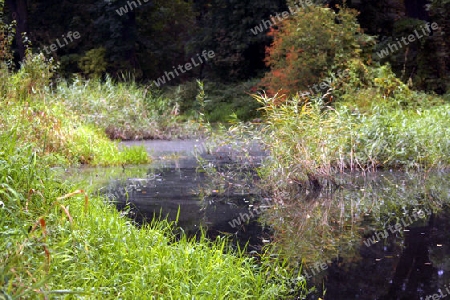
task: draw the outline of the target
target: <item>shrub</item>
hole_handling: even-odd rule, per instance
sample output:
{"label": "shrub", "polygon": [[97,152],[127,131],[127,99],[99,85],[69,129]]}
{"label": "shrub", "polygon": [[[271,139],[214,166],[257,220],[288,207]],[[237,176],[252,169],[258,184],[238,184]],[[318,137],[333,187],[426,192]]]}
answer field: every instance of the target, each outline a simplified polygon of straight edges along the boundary
{"label": "shrub", "polygon": [[102,47],[93,49],[87,51],[85,55],[80,60],[78,64],[79,67],[85,75],[96,78],[100,77],[106,72],[107,64],[105,57],[106,55],[106,49]]}
{"label": "shrub", "polygon": [[301,90],[308,90],[310,85],[318,83],[329,73],[335,73],[339,69],[346,69],[348,60],[361,58],[362,44],[371,39],[362,34],[356,19],[356,12],[349,9],[342,9],[336,14],[332,9],[315,6],[311,6],[284,20],[276,29],[272,29],[269,34],[274,38],[272,45],[267,49],[266,63],[272,69],[266,75],[261,82],[269,96],[279,92],[292,95]]}

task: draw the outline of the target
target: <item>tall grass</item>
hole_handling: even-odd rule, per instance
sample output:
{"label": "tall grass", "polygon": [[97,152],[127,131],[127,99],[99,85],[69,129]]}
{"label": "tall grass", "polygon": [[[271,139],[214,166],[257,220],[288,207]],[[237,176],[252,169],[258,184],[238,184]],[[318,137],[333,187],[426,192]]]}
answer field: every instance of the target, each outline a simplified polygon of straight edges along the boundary
{"label": "tall grass", "polygon": [[[225,239],[207,240],[203,235],[193,239],[185,238],[177,239],[173,233],[173,224],[161,221],[140,228],[100,197],[91,194],[79,186],[64,181],[54,173],[52,166],[79,163],[94,165],[105,165],[149,162],[144,148],[128,148],[120,152],[117,143],[110,141],[104,133],[106,124],[118,122],[120,128],[120,121],[136,115],[135,125],[142,121],[139,117],[148,110],[130,105],[138,103],[166,111],[161,103],[147,103],[136,94],[130,96],[132,85],[122,85],[118,87],[87,82],[51,89],[52,66],[39,55],[29,57],[19,72],[13,74],[5,68],[0,69],[0,77],[5,80],[0,85],[0,215],[0,298],[13,299],[154,299],[255,299],[272,299],[283,298],[292,293],[304,293],[304,278],[288,271],[285,262],[269,256],[249,257],[239,250],[233,250]],[[124,117],[121,110],[128,111]],[[150,120],[144,115],[142,120]]]}
{"label": "tall grass", "polygon": [[347,170],[373,171],[382,168],[413,168],[448,167],[450,163],[450,141],[448,137],[450,133],[450,105],[446,104],[427,108],[404,109],[401,104],[389,103],[374,103],[370,112],[363,113],[356,109],[350,110],[348,106],[324,107],[321,103],[306,102],[294,97],[280,105],[274,105],[274,100],[266,97],[257,97],[263,104],[268,119],[265,138],[270,149],[272,158],[270,168],[279,175],[289,179],[302,181],[317,175],[329,175]]}
{"label": "tall grass", "polygon": [[200,126],[196,119],[185,119],[180,112],[180,104],[177,100],[166,97],[160,92],[149,86],[145,87],[139,86],[133,81],[125,82],[115,82],[108,76],[105,81],[97,80],[83,80],[79,78],[75,78],[72,83],[61,82],[53,94],[52,100],[62,104],[80,117],[82,122],[95,126],[104,130],[110,138],[126,140],[135,139],[174,139],[200,136],[202,132]]}
{"label": "tall grass", "polygon": [[86,124],[80,116],[84,112],[72,110],[63,101],[57,101],[54,93],[51,89],[51,79],[55,70],[52,61],[48,61],[41,55],[29,55],[18,72],[14,73],[5,68],[0,69],[1,76],[4,80],[0,90],[0,104],[3,108],[0,112],[0,132],[9,135],[17,141],[17,147],[30,146],[36,154],[54,165],[63,164],[71,164],[112,165],[128,163],[147,163],[149,159],[144,148],[127,148],[121,151],[117,143],[109,140],[103,129],[93,124]]}
{"label": "tall grass", "polygon": [[58,180],[47,166],[40,161],[30,147],[17,147],[17,143],[10,141],[10,136],[0,135],[0,225],[2,237],[0,241],[0,292],[14,298],[53,298],[57,297],[99,299],[167,298],[172,299],[274,299],[285,296],[295,289],[300,289],[305,282],[300,278],[295,281],[288,280],[295,277],[284,268],[284,263],[262,257],[260,262],[238,251],[231,250],[226,240],[208,241],[203,235],[197,239],[177,238],[172,234],[172,225],[161,221],[139,228],[100,198],[87,195],[83,190],[74,191],[76,187]]}

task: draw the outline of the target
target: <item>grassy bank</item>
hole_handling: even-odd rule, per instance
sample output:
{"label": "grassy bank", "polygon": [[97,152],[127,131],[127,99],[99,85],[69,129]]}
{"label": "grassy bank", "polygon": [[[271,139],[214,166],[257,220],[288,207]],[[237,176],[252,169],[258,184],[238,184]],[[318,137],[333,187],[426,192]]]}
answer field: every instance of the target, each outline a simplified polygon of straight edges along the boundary
{"label": "grassy bank", "polygon": [[[130,135],[135,135],[147,128],[149,119],[158,120],[171,114],[161,99],[143,108],[147,98],[139,93],[146,93],[130,85],[115,85],[111,82],[76,82],[51,88],[52,65],[39,56],[31,56],[19,72],[11,73],[5,68],[0,69],[0,100],[2,109],[0,117],[0,298],[13,299],[134,299],[138,298],[201,299],[277,299],[295,291],[301,291],[305,280],[288,272],[282,262],[265,255],[253,258],[232,249],[224,239],[210,241],[203,237],[191,240],[184,237],[176,239],[172,232],[173,225],[162,221],[140,228],[135,225],[101,197],[94,196],[73,183],[63,182],[52,167],[83,164],[96,165],[109,165],[147,163],[149,159],[144,149],[139,147],[119,150],[117,143],[110,140],[106,134],[113,125],[121,135],[130,117]],[[149,111],[154,114],[145,116]]]}
{"label": "grassy bank", "polygon": [[260,264],[242,254],[230,252],[225,240],[209,241],[201,237],[200,241],[183,239],[176,241],[168,224],[161,222],[139,229],[102,199],[86,195],[81,191],[70,193],[76,187],[58,181],[50,169],[35,156],[31,148],[20,148],[3,134],[0,145],[0,158],[2,162],[0,171],[1,187],[0,225],[2,237],[0,245],[0,291],[14,298],[39,298],[68,296],[72,298],[85,297],[89,299],[134,299],[138,295],[157,298],[186,299],[194,297],[201,299],[259,298],[272,299],[289,291],[292,286],[286,284],[285,279],[290,275],[282,268],[275,268],[277,262],[270,266],[268,261]]}
{"label": "grassy bank", "polygon": [[105,81],[97,80],[82,80],[76,77],[71,83],[63,82],[59,84],[53,94],[52,101],[62,104],[76,114],[82,122],[93,125],[104,130],[109,138],[125,140],[148,139],[179,139],[202,136],[202,126],[193,118],[187,118],[181,114],[180,99],[166,97],[162,92],[147,86],[139,86],[132,80],[125,82],[115,82],[107,77]]}
{"label": "grassy bank", "polygon": [[417,168],[444,167],[450,165],[450,142],[448,138],[450,131],[450,104],[423,109],[405,109],[388,103],[378,103],[373,106],[370,113],[361,113],[344,106],[334,108],[308,103],[299,104],[299,100],[295,98],[280,106],[274,107],[269,104],[266,108],[269,113],[269,124],[266,131],[276,169],[289,170],[287,175],[298,176],[298,174],[309,175],[320,174],[327,175],[346,170],[374,171],[380,168]]}
{"label": "grassy bank", "polygon": [[[30,147],[37,157],[52,165],[70,165],[79,164],[102,165],[110,165],[140,163],[145,163],[150,160],[144,148],[140,147],[119,150],[118,143],[110,140],[107,136],[104,128],[92,122],[86,122],[81,111],[72,110],[64,101],[58,101],[63,95],[53,90],[51,80],[55,71],[51,61],[47,61],[40,55],[30,55],[17,73],[11,73],[4,64],[0,68],[0,100],[2,108],[0,112],[0,133],[8,136],[11,141],[15,141],[18,148]],[[84,100],[80,96],[79,105]]]}

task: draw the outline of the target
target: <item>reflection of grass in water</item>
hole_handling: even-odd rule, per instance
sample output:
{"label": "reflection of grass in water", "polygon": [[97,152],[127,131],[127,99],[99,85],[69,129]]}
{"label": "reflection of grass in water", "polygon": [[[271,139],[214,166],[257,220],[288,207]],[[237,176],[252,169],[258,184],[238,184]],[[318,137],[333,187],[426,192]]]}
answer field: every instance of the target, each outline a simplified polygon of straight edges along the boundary
{"label": "reflection of grass in water", "polygon": [[209,136],[205,143],[207,153],[216,158],[217,162],[211,162],[198,155],[196,157],[199,167],[197,168],[198,172],[204,173],[208,183],[203,191],[206,197],[212,194],[231,195],[261,194],[261,189],[259,185],[260,176],[258,168],[265,155],[263,152],[263,146],[257,132],[261,129],[259,124],[253,124],[247,123],[240,126],[229,128],[222,126],[210,132]]}
{"label": "reflection of grass in water", "polygon": [[102,167],[92,168],[88,167],[84,168],[77,168],[69,169],[66,173],[62,175],[67,181],[72,183],[76,186],[81,186],[90,191],[94,191],[109,184],[115,180],[125,180],[128,178],[147,178],[150,167],[150,165],[133,165],[135,166],[113,167]]}
{"label": "reflection of grass in water", "polygon": [[[436,212],[445,204],[450,202],[448,191],[448,182],[450,178],[450,174],[437,173],[433,174],[401,174],[381,173],[372,177],[362,178],[357,182],[346,179],[337,179],[336,181],[346,187],[335,190],[323,190],[313,199],[305,200],[308,196],[301,192],[291,195],[290,201],[274,210],[270,210],[264,216],[264,220],[275,228],[277,244],[282,252],[299,259],[301,258],[306,262],[329,261],[338,256],[344,259],[352,261],[359,258],[359,251],[364,235],[371,235],[376,231],[380,231],[386,229],[388,225],[397,223],[421,209],[426,208]],[[428,217],[417,222],[421,224],[427,221]],[[288,195],[283,195],[285,200]]]}
{"label": "reflection of grass in water", "polygon": [[[450,258],[448,254],[450,253],[450,246],[448,242],[450,239],[450,232],[445,230],[439,230],[434,233],[436,243],[432,243],[429,248],[429,256],[430,260],[435,267],[439,270],[443,270],[445,274],[444,275],[445,277],[441,278],[442,282],[448,282],[450,276],[448,272],[450,271]],[[444,210],[444,213],[441,215],[436,217],[435,222],[441,228],[450,228],[450,218],[447,217],[450,212],[450,207],[447,206]]]}

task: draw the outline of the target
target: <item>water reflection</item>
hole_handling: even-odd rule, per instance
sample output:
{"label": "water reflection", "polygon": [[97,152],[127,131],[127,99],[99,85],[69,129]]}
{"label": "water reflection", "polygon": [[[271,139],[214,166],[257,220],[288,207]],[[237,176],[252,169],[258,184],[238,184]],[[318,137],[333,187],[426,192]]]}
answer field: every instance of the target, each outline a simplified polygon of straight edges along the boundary
{"label": "water reflection", "polygon": [[[166,218],[171,221],[176,221],[177,228],[191,237],[203,229],[209,237],[214,238],[220,235],[229,237],[236,243],[243,247],[248,243],[248,251],[260,251],[265,240],[269,239],[269,229],[263,228],[256,218],[257,214],[251,213],[261,204],[261,195],[255,191],[247,180],[254,180],[250,177],[238,177],[225,181],[213,179],[203,172],[199,172],[197,161],[193,158],[184,158],[180,159],[162,162],[148,166],[146,170],[132,177],[128,176],[119,176],[113,180],[101,190],[120,211],[126,211],[128,217],[132,218],[138,224],[149,223],[155,218]],[[232,164],[209,159],[203,162],[214,165],[215,171],[220,172],[233,168]]]}
{"label": "water reflection", "polygon": [[[264,215],[264,220],[274,228],[274,238],[283,254],[291,259],[293,265],[303,261],[305,269],[311,269],[317,262],[328,262],[328,268],[310,279],[310,283],[320,288],[324,286],[326,290],[326,299],[419,299],[433,293],[450,281],[449,270],[450,259],[448,205],[450,197],[449,173],[419,174],[396,173],[375,173],[366,177],[358,175],[336,177],[337,187],[332,185],[318,191],[305,191],[300,188],[292,187],[290,195],[284,195],[282,205]],[[427,211],[430,213],[410,224],[404,222],[415,214]],[[378,234],[377,243],[367,245],[367,239],[372,237],[378,232],[388,232],[385,236]],[[398,232],[387,229],[398,223],[408,226],[398,226]],[[317,299],[324,291],[309,295],[310,299]]]}
{"label": "water reflection", "polygon": [[[102,181],[100,192],[107,194],[121,210],[126,209],[138,223],[147,222],[160,213],[172,220],[178,219],[178,224],[186,233],[194,234],[202,226],[208,230],[208,236],[227,235],[243,245],[250,240],[249,250],[259,251],[264,242],[274,241],[282,255],[288,258],[293,266],[303,266],[301,274],[306,277],[310,286],[316,286],[318,291],[309,295],[309,299],[407,299],[423,299],[427,296],[438,293],[450,283],[450,221],[448,217],[450,198],[450,173],[432,173],[422,174],[383,172],[363,176],[358,174],[337,176],[325,188],[308,190],[293,182],[288,190],[275,191],[272,199],[259,193],[256,173],[231,164],[216,164],[216,160],[205,160],[215,170],[211,174],[199,172],[197,161],[192,158],[157,162],[153,166],[119,169],[112,175],[106,175],[107,170],[102,170],[96,175],[92,175],[93,181]],[[232,226],[233,221],[242,216],[241,224]],[[255,218],[248,220],[244,215],[252,212]],[[409,218],[414,221],[414,215],[424,215],[414,222],[408,222]],[[257,222],[257,216],[263,224],[270,226],[270,230]],[[401,224],[395,232],[388,227]],[[246,171],[240,175],[233,168]],[[374,243],[364,243],[375,236]],[[376,235],[385,231],[389,234]]]}

